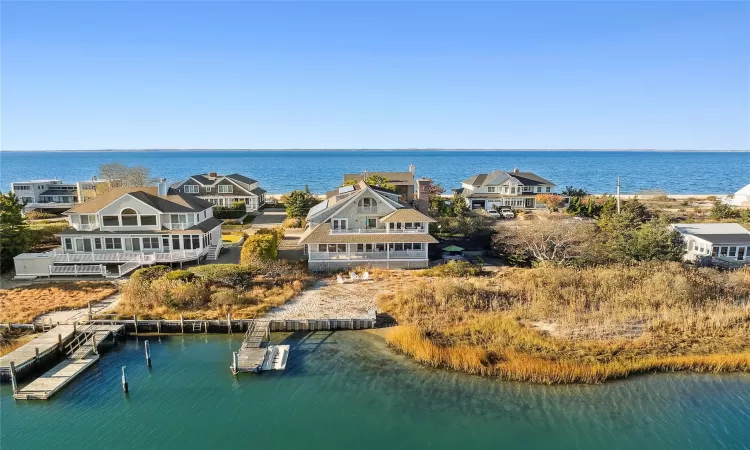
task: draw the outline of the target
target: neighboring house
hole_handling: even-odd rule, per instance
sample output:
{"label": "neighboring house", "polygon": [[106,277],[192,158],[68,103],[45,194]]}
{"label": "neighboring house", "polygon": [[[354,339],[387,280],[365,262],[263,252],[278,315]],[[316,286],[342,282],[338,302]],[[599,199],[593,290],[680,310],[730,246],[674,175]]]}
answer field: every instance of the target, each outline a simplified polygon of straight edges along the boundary
{"label": "neighboring house", "polygon": [[77,188],[76,184],[68,184],[64,183],[60,180],[28,180],[30,181],[16,182],[11,183],[11,189],[24,205],[24,211],[37,210],[65,210],[74,206],[77,200]]}
{"label": "neighboring house", "polygon": [[74,184],[65,183],[61,180],[33,180],[21,182],[15,182],[11,183],[11,190],[18,196],[20,201],[24,204],[24,212],[35,210],[56,210],[63,211],[72,207],[77,203],[82,203],[93,195],[83,195],[89,192],[95,192],[95,185],[106,181],[93,179],[90,181],[77,182]]}
{"label": "neighboring house", "polygon": [[[122,187],[113,189],[66,211],[70,227],[59,233],[61,246],[48,253],[19,255],[16,259],[16,274],[20,277],[59,275],[105,275],[113,277],[121,276],[143,265],[173,263],[217,258],[221,246],[221,221],[213,216],[213,205],[207,201],[170,189],[163,180],[155,187]],[[119,267],[105,267],[115,264]]]}
{"label": "neighboring house", "polygon": [[675,224],[670,226],[682,235],[686,243],[686,250],[685,259],[703,264],[726,265],[722,263],[734,265],[750,264],[750,232],[739,224],[735,223],[700,223],[698,224]]}
{"label": "neighboring house", "polygon": [[737,206],[741,206],[750,207],[750,184],[749,184],[739,190],[732,196],[725,199],[725,202],[730,205]]}
{"label": "neighboring house", "polygon": [[411,204],[415,198],[415,166],[410,164],[408,172],[373,172],[367,171],[357,174],[344,174],[344,183],[351,181],[359,182],[365,180],[371,176],[379,176],[388,180],[389,184],[391,184],[395,187],[395,191],[401,198],[401,200]]}
{"label": "neighboring house", "polygon": [[185,194],[189,194],[208,201],[217,206],[229,207],[236,202],[244,202],[247,211],[257,211],[265,202],[266,191],[258,186],[258,181],[238,174],[220,175],[212,171],[211,173],[191,176],[187,179],[171,185],[172,187]]}
{"label": "neighboring house", "polygon": [[428,224],[434,220],[400,201],[398,195],[391,191],[367,185],[363,180],[354,185],[342,187],[330,194],[327,199],[312,208],[307,217],[307,228],[299,242],[305,246],[305,251],[309,258],[308,267],[312,270],[333,270],[350,267],[365,266],[375,266],[395,268],[426,268],[428,264],[428,246],[438,241],[428,233]]}
{"label": "neighboring house", "polygon": [[479,174],[467,179],[462,182],[462,188],[453,189],[454,193],[459,194],[466,198],[468,205],[470,209],[483,209],[488,211],[501,206],[507,206],[517,209],[527,209],[542,208],[546,206],[536,202],[536,194],[552,193],[556,185],[550,181],[530,172],[520,172],[517,168],[510,172],[497,170],[487,174]]}

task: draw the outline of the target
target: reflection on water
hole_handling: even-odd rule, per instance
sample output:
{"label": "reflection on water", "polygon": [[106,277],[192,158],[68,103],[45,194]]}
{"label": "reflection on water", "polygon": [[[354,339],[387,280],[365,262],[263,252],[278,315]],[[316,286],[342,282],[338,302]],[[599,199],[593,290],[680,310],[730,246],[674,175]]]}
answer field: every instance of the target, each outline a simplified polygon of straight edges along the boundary
{"label": "reflection on water", "polygon": [[[7,385],[3,385],[0,424],[1,448],[176,448],[189,446],[290,448],[297,445],[307,448],[489,448],[747,448],[750,441],[750,375],[659,374],[594,386],[542,386],[499,381],[423,368],[387,349],[382,341],[366,332],[274,334],[274,339],[293,346],[286,371],[233,377],[230,372],[231,352],[238,347],[241,337],[195,335],[150,338],[153,368],[146,368],[143,353],[143,338],[132,339],[105,355],[98,364],[49,403],[13,402]],[[122,365],[128,366],[130,393],[126,396],[120,389],[119,371]]]}

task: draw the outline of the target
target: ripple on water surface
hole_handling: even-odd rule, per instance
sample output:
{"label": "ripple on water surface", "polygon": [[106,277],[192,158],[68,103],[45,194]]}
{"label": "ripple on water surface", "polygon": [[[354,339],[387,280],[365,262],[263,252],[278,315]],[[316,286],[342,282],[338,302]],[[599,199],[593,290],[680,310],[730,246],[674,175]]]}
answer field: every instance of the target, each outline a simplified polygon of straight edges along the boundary
{"label": "ripple on water surface", "polygon": [[[231,354],[240,345],[241,337],[193,335],[150,338],[153,367],[147,370],[143,355],[143,339],[131,339],[105,355],[93,368],[49,402],[13,402],[8,385],[2,385],[0,436],[1,448],[185,448],[194,446],[280,448],[433,448],[611,448],[616,449],[677,448],[750,448],[750,375],[663,374],[639,377],[598,386],[542,386],[498,381],[423,368],[387,349],[381,340],[366,332],[311,333],[274,334],[274,340],[292,344],[291,356],[286,371],[233,377],[229,370]],[[122,365],[128,366],[130,394],[121,393],[119,373]]]}

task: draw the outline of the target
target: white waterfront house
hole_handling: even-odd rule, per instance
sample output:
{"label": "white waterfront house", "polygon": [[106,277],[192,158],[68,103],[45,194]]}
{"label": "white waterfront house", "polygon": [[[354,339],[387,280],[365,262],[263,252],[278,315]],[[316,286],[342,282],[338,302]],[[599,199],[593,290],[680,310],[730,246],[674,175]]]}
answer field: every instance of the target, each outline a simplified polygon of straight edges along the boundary
{"label": "white waterfront house", "polygon": [[61,212],[72,207],[77,203],[81,203],[90,198],[85,194],[95,191],[95,187],[97,183],[103,183],[106,181],[93,179],[90,181],[81,181],[74,183],[65,183],[61,180],[57,179],[39,180],[31,180],[11,183],[11,191],[14,192],[24,206],[23,210],[26,212],[33,210],[52,211],[56,210]]}
{"label": "white waterfront house", "polygon": [[546,194],[554,192],[555,184],[531,172],[520,172],[517,168],[510,172],[496,170],[487,174],[478,174],[463,181],[461,187],[452,190],[466,199],[470,209],[483,209],[489,211],[499,207],[511,207],[515,209],[525,209],[544,208],[545,205],[536,203],[536,194]]}
{"label": "white waterfront house", "polygon": [[750,263],[750,232],[739,224],[735,223],[700,223],[696,224],[675,224],[670,226],[682,235],[686,243],[685,260],[703,264],[722,265],[731,265],[736,266]]}
{"label": "white waterfront house", "polygon": [[77,275],[88,274],[115,277],[121,276],[143,265],[179,263],[204,259],[216,259],[221,247],[221,221],[213,216],[213,205],[205,200],[178,192],[162,181],[155,187],[122,187],[113,189],[66,211],[70,227],[59,234],[61,246],[50,252],[39,254],[23,254],[16,257],[16,274],[18,278],[56,275]]}
{"label": "white waterfront house", "polygon": [[216,206],[228,207],[237,202],[244,202],[247,212],[256,211],[265,204],[265,190],[259,187],[258,181],[238,174],[221,175],[213,172],[206,174],[193,175],[185,179],[171,186],[184,194],[192,195],[205,200]]}
{"label": "white waterfront house", "polygon": [[743,207],[750,207],[750,183],[736,192],[730,197],[725,198],[725,202],[730,205],[734,206]]}
{"label": "white waterfront house", "polygon": [[438,241],[428,233],[428,225],[435,220],[400,201],[397,192],[367,185],[363,180],[354,185],[342,187],[327,194],[326,200],[314,206],[308,213],[306,229],[299,241],[305,248],[305,252],[308,256],[308,267],[312,270],[334,270],[351,267],[372,266],[395,268],[426,268],[428,264],[428,246]]}

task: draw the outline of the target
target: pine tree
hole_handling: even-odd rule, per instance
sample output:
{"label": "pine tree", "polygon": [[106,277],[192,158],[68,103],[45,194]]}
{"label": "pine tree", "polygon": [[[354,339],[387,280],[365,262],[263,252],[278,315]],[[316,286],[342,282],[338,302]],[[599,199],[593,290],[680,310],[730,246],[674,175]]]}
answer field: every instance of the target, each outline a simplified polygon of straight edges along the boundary
{"label": "pine tree", "polygon": [[7,194],[0,194],[0,266],[3,270],[7,270],[13,267],[13,258],[24,251],[28,250],[30,243],[30,232],[27,226],[26,220],[23,214],[23,205],[12,191]]}

